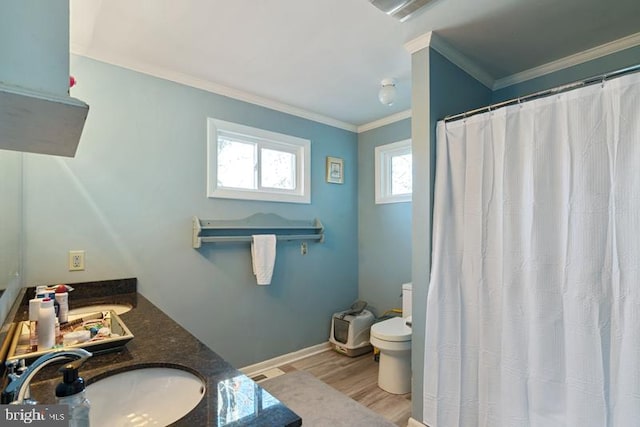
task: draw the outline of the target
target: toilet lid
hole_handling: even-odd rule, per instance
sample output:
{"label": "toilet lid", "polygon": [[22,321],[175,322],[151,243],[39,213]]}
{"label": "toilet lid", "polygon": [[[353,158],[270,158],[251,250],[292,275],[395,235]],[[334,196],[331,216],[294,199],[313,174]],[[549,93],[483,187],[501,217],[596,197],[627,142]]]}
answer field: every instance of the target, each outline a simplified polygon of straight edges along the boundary
{"label": "toilet lid", "polygon": [[411,333],[412,331],[410,327],[406,326],[404,317],[394,317],[393,318],[374,324],[371,328],[371,334],[375,337],[381,340],[388,341],[398,342],[411,340]]}

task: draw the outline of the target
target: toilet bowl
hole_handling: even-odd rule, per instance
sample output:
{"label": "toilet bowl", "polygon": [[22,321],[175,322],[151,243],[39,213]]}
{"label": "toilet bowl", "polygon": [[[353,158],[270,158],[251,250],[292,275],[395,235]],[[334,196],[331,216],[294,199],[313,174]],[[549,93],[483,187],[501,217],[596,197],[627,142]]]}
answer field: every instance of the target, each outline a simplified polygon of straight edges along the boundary
{"label": "toilet bowl", "polygon": [[380,350],[378,385],[381,389],[394,394],[404,394],[410,392],[411,388],[411,328],[405,324],[406,319],[399,317],[395,317],[376,324],[372,325],[370,338],[371,344]]}
{"label": "toilet bowl", "polygon": [[378,385],[381,389],[394,394],[403,394],[411,392],[411,291],[411,284],[403,284],[403,317],[395,317],[375,324],[371,327],[370,336],[370,343],[380,350]]}

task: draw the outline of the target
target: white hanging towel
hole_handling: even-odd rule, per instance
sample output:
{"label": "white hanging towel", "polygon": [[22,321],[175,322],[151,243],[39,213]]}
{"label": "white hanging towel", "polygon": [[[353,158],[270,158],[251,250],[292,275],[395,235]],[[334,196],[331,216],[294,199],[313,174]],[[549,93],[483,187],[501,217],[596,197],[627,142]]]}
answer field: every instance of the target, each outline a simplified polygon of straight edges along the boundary
{"label": "white hanging towel", "polygon": [[276,252],[276,236],[272,234],[265,234],[263,235],[253,235],[252,238],[251,248],[253,272],[256,276],[258,285],[270,285],[274,267]]}

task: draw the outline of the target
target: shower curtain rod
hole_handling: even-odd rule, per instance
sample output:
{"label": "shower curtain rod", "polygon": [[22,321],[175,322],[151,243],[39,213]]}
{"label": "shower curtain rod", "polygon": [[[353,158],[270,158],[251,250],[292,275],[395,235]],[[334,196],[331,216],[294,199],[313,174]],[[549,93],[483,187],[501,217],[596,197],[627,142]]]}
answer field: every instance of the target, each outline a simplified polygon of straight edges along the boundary
{"label": "shower curtain rod", "polygon": [[544,90],[520,97],[512,99],[454,115],[446,116],[444,119],[445,122],[453,121],[470,117],[474,115],[486,112],[510,105],[568,91],[580,87],[588,86],[594,84],[613,78],[634,72],[640,71],[640,64],[624,68],[608,73],[548,89]]}

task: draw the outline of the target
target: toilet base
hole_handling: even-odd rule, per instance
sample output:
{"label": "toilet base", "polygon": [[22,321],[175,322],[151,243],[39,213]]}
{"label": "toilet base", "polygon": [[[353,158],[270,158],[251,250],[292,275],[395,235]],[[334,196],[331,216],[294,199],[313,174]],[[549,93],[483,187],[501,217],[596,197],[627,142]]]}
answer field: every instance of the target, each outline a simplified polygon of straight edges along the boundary
{"label": "toilet base", "polygon": [[378,386],[385,391],[394,394],[405,394],[411,391],[411,351],[396,351],[386,352],[381,349],[380,356],[378,379]]}

